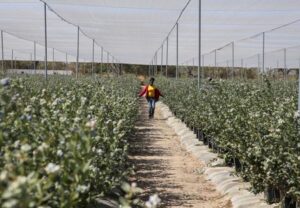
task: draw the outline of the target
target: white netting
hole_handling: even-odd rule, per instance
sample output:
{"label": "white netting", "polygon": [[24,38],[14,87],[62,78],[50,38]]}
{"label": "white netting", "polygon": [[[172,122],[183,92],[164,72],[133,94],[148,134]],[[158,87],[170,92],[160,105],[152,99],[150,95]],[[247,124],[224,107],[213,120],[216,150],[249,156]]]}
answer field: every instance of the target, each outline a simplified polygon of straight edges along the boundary
{"label": "white netting", "polygon": [[[77,53],[77,25],[80,26],[80,62],[92,62],[92,39],[95,39],[95,62],[101,62],[101,46],[110,53],[109,61],[112,62],[112,55],[122,63],[149,64],[155,52],[164,44],[164,60],[166,56],[166,38],[188,0],[121,0],[44,0],[48,4],[47,11],[48,37],[48,61],[52,60],[52,49],[55,49],[55,61],[64,62],[66,54],[70,56],[69,60],[75,61]],[[255,61],[256,57],[262,56],[262,39],[261,35],[251,38],[246,38],[296,20],[300,18],[300,0],[294,0],[237,0],[220,0],[216,1],[202,0],[202,53],[207,54],[228,44],[235,41],[235,65],[251,67],[258,65],[259,61]],[[29,60],[33,55],[33,42],[37,42],[37,60],[43,61],[45,56],[44,47],[44,6],[42,1],[34,0],[14,0],[8,1],[0,0],[0,29],[4,31],[4,56],[6,60],[11,60],[11,51],[15,50],[15,58],[22,60]],[[265,68],[272,68],[277,67],[277,62],[282,63],[277,56],[272,54],[287,47],[286,59],[287,67],[298,67],[298,52],[289,48],[299,46],[300,42],[299,35],[300,31],[298,22],[291,25],[265,34]],[[199,0],[191,0],[178,22],[179,26],[179,64],[187,63],[187,65],[198,64],[198,6]],[[168,64],[176,65],[176,28],[170,33],[169,42],[169,56]],[[232,62],[232,51],[227,48],[219,50],[218,66],[225,67]],[[204,64],[212,65],[209,56],[204,55]],[[159,66],[161,62],[161,51],[157,55]],[[103,62],[108,62],[107,55],[105,51]]]}

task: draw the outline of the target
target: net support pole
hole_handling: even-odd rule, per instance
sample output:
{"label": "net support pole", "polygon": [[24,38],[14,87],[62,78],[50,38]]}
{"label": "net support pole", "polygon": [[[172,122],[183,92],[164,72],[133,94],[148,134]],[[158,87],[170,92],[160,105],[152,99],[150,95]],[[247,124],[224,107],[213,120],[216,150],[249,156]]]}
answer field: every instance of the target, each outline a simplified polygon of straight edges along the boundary
{"label": "net support pole", "polygon": [[169,53],[168,55],[169,51],[169,38],[168,36],[166,40],[167,42],[166,46],[167,44],[166,49],[166,77],[168,77],[168,63]]}
{"label": "net support pole", "polygon": [[263,34],[263,47],[262,50],[263,48],[262,53],[262,72],[264,75],[265,71],[265,32],[263,32],[262,36]]}
{"label": "net support pole", "polygon": [[33,63],[34,70],[35,75],[36,73],[36,42],[34,42],[34,65]]}
{"label": "net support pole", "polygon": [[176,80],[178,79],[178,75],[179,61],[179,30],[178,21],[176,24]]}
{"label": "net support pole", "polygon": [[243,80],[245,78],[245,74],[244,63],[244,59],[241,59],[241,71],[242,69],[241,73]]}
{"label": "net support pole", "polygon": [[214,50],[214,65],[216,69],[217,66],[217,50]]}
{"label": "net support pole", "polygon": [[52,70],[56,69],[54,68],[55,58],[55,49],[53,47],[52,54],[53,59],[52,62]]}
{"label": "net support pole", "polygon": [[95,41],[93,38],[92,47],[92,75],[94,75],[94,67],[95,53]]}
{"label": "net support pole", "polygon": [[1,46],[2,60],[2,64],[1,62],[2,66],[2,71],[4,71],[4,35],[2,29],[1,31]]}
{"label": "net support pole", "polygon": [[258,64],[257,69],[258,69],[258,73],[260,73],[260,54],[257,55],[258,60]]}
{"label": "net support pole", "polygon": [[11,55],[11,69],[15,68],[13,67],[14,59],[14,50],[10,51],[12,52]]}
{"label": "net support pole", "polygon": [[102,75],[103,69],[103,62],[104,54],[103,47],[101,47],[101,62],[100,71],[100,75]]}
{"label": "net support pole", "polygon": [[110,69],[109,64],[110,59],[109,56],[109,52],[107,52],[107,74],[109,71],[109,67]]}
{"label": "net support pole", "polygon": [[164,49],[164,45],[162,45],[161,50],[161,75],[163,72],[163,63],[164,55],[163,57]]}
{"label": "net support pole", "polygon": [[299,60],[299,66],[298,81],[298,112],[300,112],[300,58]]}
{"label": "net support pole", "polygon": [[287,60],[286,53],[287,55],[287,50],[285,47],[283,51],[284,51],[284,78],[286,81],[287,77]]}
{"label": "net support pole", "polygon": [[33,61],[32,57],[32,53],[30,53],[30,61],[29,68],[31,71],[32,67],[32,63]]}
{"label": "net support pole", "polygon": [[[202,70],[201,58],[202,50],[202,2],[203,1],[199,0],[199,9],[198,13],[199,17],[198,22],[199,23],[198,30],[198,89],[200,89],[201,85],[201,79],[200,74]],[[194,63],[194,58],[193,61]],[[203,77],[202,78],[203,80]]]}
{"label": "net support pole", "polygon": [[153,75],[156,76],[157,74],[158,66],[157,53],[156,51],[155,56],[155,70]]}
{"label": "net support pole", "polygon": [[232,80],[234,78],[234,74],[235,62],[235,44],[236,43],[232,42],[232,67],[231,74]]}
{"label": "net support pole", "polygon": [[202,54],[202,66],[204,67],[201,67],[201,76],[202,80],[205,78],[204,75],[205,77],[204,72],[205,58],[204,54],[203,56]]}
{"label": "net support pole", "polygon": [[78,78],[79,64],[79,41],[80,29],[78,25],[77,28],[77,48],[76,63],[76,80]]}
{"label": "net support pole", "polygon": [[44,3],[44,22],[45,38],[44,42],[45,40],[45,58],[44,56],[45,60],[45,77],[47,81],[48,77],[48,72],[47,61],[48,63],[47,58],[48,55],[47,50],[47,41],[48,43],[47,38],[47,6],[45,2]]}
{"label": "net support pole", "polygon": [[66,58],[65,62],[66,60],[65,65],[65,69],[67,72],[68,64],[68,54],[66,52],[65,56],[66,54],[65,58]]}
{"label": "net support pole", "polygon": [[149,63],[148,72],[148,76],[150,77],[151,64],[152,63]]}

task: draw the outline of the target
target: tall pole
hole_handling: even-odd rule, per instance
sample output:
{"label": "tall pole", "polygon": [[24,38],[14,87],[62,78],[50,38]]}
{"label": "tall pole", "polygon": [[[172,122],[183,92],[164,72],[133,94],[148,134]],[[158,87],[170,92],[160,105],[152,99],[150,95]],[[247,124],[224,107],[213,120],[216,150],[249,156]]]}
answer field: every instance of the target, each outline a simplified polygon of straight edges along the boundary
{"label": "tall pole", "polygon": [[95,53],[95,41],[93,38],[92,52],[92,76],[94,73],[94,67]]}
{"label": "tall pole", "polygon": [[103,52],[103,47],[101,47],[101,68],[100,75],[102,75],[103,69],[103,61],[104,53],[103,55],[104,50]]}
{"label": "tall pole", "polygon": [[176,80],[178,79],[178,75],[179,61],[179,36],[178,38],[179,34],[178,35],[179,31],[178,22],[176,24]]}
{"label": "tall pole", "polygon": [[107,52],[107,72],[108,74],[109,62],[109,52]]}
{"label": "tall pole", "polygon": [[169,37],[167,37],[167,44],[166,48],[167,46],[166,51],[166,77],[168,77],[168,61],[169,53],[168,55],[169,51]]}
{"label": "tall pole", "polygon": [[163,72],[163,57],[164,59],[163,55],[164,49],[164,45],[162,45],[161,50],[161,75]]}
{"label": "tall pole", "polygon": [[[198,36],[198,88],[199,90],[201,86],[200,71],[202,71],[201,60],[202,46],[201,42],[202,43],[201,35],[202,31],[201,32],[202,26],[202,2],[203,1],[199,0],[199,18],[198,23],[199,21]],[[202,78],[203,80],[203,77]]]}
{"label": "tall pole", "polygon": [[231,74],[232,78],[234,78],[234,74],[235,60],[235,45],[233,41],[232,44],[232,69]]}
{"label": "tall pole", "polygon": [[3,32],[1,29],[1,45],[2,59],[2,71],[4,71],[4,40],[2,39],[4,39],[3,35],[4,37]]}
{"label": "tall pole", "polygon": [[[202,81],[205,77],[204,76],[204,67],[202,68],[201,66],[201,73]],[[205,66],[205,57],[206,56],[202,55],[202,66]]]}
{"label": "tall pole", "polygon": [[154,76],[157,75],[158,66],[157,53],[156,51],[155,56],[155,67]]}
{"label": "tall pole", "polygon": [[52,70],[56,69],[54,68],[55,56],[55,51],[53,47],[52,53],[53,51],[52,58],[53,56],[52,65]]}
{"label": "tall pole", "polygon": [[47,6],[45,2],[44,5],[44,25],[45,29],[44,27],[45,31],[45,76],[46,80],[48,79],[48,75],[47,60],[47,54],[48,56],[47,51]]}
{"label": "tall pole", "polygon": [[265,32],[263,32],[263,44],[262,59],[262,72],[264,75],[265,71]]}
{"label": "tall pole", "polygon": [[299,87],[298,92],[298,112],[300,112],[300,58],[299,61],[299,67],[298,82],[298,89]]}
{"label": "tall pole", "polygon": [[32,53],[30,53],[30,62],[29,67],[31,71],[32,68],[32,61],[33,61],[32,57]]}
{"label": "tall pole", "polygon": [[258,69],[259,74],[260,72],[260,54],[256,55],[258,56],[258,68],[257,66]]}
{"label": "tall pole", "polygon": [[65,65],[65,69],[67,72],[68,60],[68,55],[67,52],[65,57],[66,59]]}
{"label": "tall pole", "polygon": [[78,77],[79,63],[79,41],[80,29],[78,25],[77,28],[77,49],[76,64],[76,80]]}
{"label": "tall pole", "polygon": [[13,67],[14,57],[14,50],[12,50],[11,59],[11,69],[15,68]]}
{"label": "tall pole", "polygon": [[286,54],[287,50],[288,49],[284,48],[284,77],[285,81],[287,78],[287,58]]}
{"label": "tall pole", "polygon": [[214,65],[216,69],[217,66],[217,50],[214,50]]}
{"label": "tall pole", "polygon": [[34,65],[33,63],[34,67],[34,72],[36,75],[36,42],[34,42]]}

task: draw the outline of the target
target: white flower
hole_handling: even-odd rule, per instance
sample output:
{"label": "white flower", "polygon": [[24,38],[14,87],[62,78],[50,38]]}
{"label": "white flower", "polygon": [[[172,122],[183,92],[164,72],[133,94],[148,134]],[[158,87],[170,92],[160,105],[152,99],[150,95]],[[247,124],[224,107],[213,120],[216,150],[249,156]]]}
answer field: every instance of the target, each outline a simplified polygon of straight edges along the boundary
{"label": "white flower", "polygon": [[49,163],[45,168],[45,171],[49,174],[58,172],[60,170],[60,166],[53,163]]}
{"label": "white flower", "polygon": [[280,125],[284,123],[284,120],[283,119],[279,119],[278,121],[278,125],[279,123]]}
{"label": "white flower", "polygon": [[103,153],[103,150],[101,149],[97,149],[97,153],[100,157]]}
{"label": "white flower", "polygon": [[42,152],[50,146],[45,143],[42,143],[37,149],[41,152]]}
{"label": "white flower", "polygon": [[3,203],[2,207],[3,205],[3,208],[13,208],[17,206],[18,205],[18,201],[15,199],[11,199],[9,200],[4,203]]}
{"label": "white flower", "polygon": [[61,101],[61,99],[57,98],[52,102],[52,106],[57,106]]}
{"label": "white flower", "polygon": [[48,103],[47,102],[45,99],[40,99],[40,105],[44,105]]}
{"label": "white flower", "polygon": [[91,119],[91,120],[87,122],[85,126],[89,128],[94,129],[96,126],[97,120],[95,119]]}
{"label": "white flower", "polygon": [[26,152],[30,151],[31,150],[31,146],[27,144],[25,144],[21,146],[21,151]]}
{"label": "white flower", "polygon": [[65,116],[63,116],[59,118],[59,121],[62,123],[68,120],[67,119]]}
{"label": "white flower", "polygon": [[29,105],[24,109],[24,112],[28,113],[32,111],[32,107],[33,106]]}
{"label": "white flower", "polygon": [[84,193],[88,192],[90,187],[85,185],[81,185],[77,186],[76,190],[80,193]]}
{"label": "white flower", "polygon": [[149,200],[145,203],[146,207],[149,208],[155,208],[160,204],[161,200],[158,196],[159,195],[155,194],[151,196],[150,196]]}
{"label": "white flower", "polygon": [[78,123],[80,120],[80,118],[79,117],[75,117],[74,120],[74,122]]}
{"label": "white flower", "polygon": [[84,105],[86,103],[87,99],[86,97],[81,97],[81,105]]}
{"label": "white flower", "polygon": [[59,149],[57,152],[57,156],[61,157],[62,155],[63,157],[63,153],[62,150]]}
{"label": "white flower", "polygon": [[5,170],[1,172],[0,175],[0,181],[6,181],[8,177],[8,172]]}
{"label": "white flower", "polygon": [[295,120],[296,119],[299,119],[300,117],[300,111],[296,111],[294,115]]}

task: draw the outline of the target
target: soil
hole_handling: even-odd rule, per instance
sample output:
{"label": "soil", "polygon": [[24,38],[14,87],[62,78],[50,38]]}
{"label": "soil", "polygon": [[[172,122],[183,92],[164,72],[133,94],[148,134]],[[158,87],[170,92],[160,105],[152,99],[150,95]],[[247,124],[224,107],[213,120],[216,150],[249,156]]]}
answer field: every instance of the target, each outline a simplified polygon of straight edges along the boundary
{"label": "soil", "polygon": [[148,112],[146,100],[141,99],[139,117],[136,128],[137,130],[136,137],[131,140],[131,148],[130,159],[135,167],[135,174],[130,181],[135,183],[144,190],[142,198],[146,201],[149,196],[157,193],[163,202],[160,207],[193,208],[231,208],[232,206],[229,199],[217,192],[213,184],[204,177],[203,172],[203,164],[191,154],[187,152],[181,144],[178,137],[172,129],[167,125],[166,120],[162,116],[158,106],[155,113],[154,119],[148,119]]}

